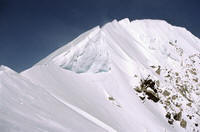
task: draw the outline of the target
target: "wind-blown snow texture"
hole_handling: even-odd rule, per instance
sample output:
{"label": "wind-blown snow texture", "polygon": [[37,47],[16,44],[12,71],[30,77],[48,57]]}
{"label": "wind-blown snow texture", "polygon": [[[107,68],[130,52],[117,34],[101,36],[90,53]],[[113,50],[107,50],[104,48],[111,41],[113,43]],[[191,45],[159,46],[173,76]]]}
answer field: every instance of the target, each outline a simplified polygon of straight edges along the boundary
{"label": "wind-blown snow texture", "polygon": [[158,20],[137,20],[130,22],[127,18],[120,21],[115,20],[101,27],[96,27],[84,33],[68,44],[62,47],[42,60],[31,68],[19,74],[5,66],[0,66],[0,132],[61,132],[102,132],[106,131],[111,132],[142,132],[146,131],[151,132],[200,132],[200,73],[199,69],[200,65],[200,40],[184,28],[173,26],[164,21]]}

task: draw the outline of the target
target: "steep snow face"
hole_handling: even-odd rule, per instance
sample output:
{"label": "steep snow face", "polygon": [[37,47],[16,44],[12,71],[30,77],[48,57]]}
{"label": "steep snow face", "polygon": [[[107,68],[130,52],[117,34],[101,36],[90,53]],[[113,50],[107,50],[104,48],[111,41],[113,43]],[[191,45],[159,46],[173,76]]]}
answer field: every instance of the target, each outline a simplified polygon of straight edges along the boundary
{"label": "steep snow face", "polygon": [[[104,44],[102,37],[101,32],[99,27],[95,27],[95,28],[90,31],[89,31],[82,35],[78,38],[70,43],[70,44],[63,47],[54,53],[44,60],[42,62],[49,63],[53,63],[65,69],[73,71],[77,73],[90,72],[98,73],[99,72],[106,72],[110,70],[110,55],[108,50],[106,49],[108,48],[106,44]],[[49,60],[51,61],[46,61]]]}
{"label": "steep snow face", "polygon": [[[110,55],[107,49],[108,49],[107,44],[106,46],[101,38],[101,32],[99,32],[97,33],[92,35],[85,38],[77,45],[71,48],[65,52],[57,56],[52,60],[55,64],[59,65],[63,68],[69,70],[79,73],[88,72],[94,72],[96,73],[101,72],[105,72],[109,71],[110,67]],[[97,28],[94,32],[95,32],[100,29]]]}
{"label": "steep snow face", "polygon": [[200,123],[200,102],[199,98],[200,94],[200,73],[199,69],[200,65],[200,40],[194,36],[184,28],[173,26],[162,20],[137,20],[130,22],[127,18],[120,21],[115,20],[101,27],[96,27],[84,33],[68,44],[55,51],[31,68],[19,74],[4,66],[0,68],[0,91],[1,95],[0,106],[0,130],[9,131],[32,131],[36,132],[45,131],[54,131],[91,132],[95,131],[124,132],[137,131],[141,132],[145,131],[152,132],[178,132],[183,131],[192,132],[198,132]]}

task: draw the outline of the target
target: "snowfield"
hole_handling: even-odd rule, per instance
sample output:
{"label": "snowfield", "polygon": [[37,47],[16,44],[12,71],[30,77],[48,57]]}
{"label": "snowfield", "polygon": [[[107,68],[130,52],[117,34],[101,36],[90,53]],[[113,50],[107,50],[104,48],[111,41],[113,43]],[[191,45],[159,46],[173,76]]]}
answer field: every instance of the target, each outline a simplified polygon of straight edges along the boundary
{"label": "snowfield", "polygon": [[184,28],[173,26],[162,20],[134,20],[124,19],[119,21],[115,20],[106,24],[102,28],[98,26],[82,34],[74,40],[54,52],[30,68],[20,73],[18,73],[5,66],[0,66],[0,131],[3,132],[200,132],[200,40]]}

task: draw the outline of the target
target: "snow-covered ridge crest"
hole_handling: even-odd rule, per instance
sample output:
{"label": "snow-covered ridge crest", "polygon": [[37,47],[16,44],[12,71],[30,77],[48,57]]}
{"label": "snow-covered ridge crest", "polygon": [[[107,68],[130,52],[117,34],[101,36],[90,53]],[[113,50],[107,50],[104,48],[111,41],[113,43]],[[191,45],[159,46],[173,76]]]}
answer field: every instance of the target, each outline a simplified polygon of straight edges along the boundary
{"label": "snow-covered ridge crest", "polygon": [[4,72],[9,73],[17,73],[15,71],[6,66],[2,65],[0,65],[0,73],[6,73]]}
{"label": "snow-covered ridge crest", "polygon": [[[111,71],[112,65],[116,61],[110,56],[115,56],[120,53],[136,61],[138,61],[143,65],[147,66],[153,63],[158,64],[163,63],[161,64],[167,63],[169,59],[179,61],[185,56],[190,55],[190,51],[199,52],[200,50],[199,39],[197,38],[184,28],[173,26],[163,20],[153,20],[149,19],[141,20],[137,20],[131,21],[127,18],[119,21],[115,20],[111,22],[106,24],[101,28],[98,26],[81,35],[76,39],[68,44],[57,50],[53,53],[38,63],[39,64],[46,64],[53,63],[65,69],[73,71],[77,73],[92,72],[94,73]],[[171,45],[169,44],[174,43]]]}

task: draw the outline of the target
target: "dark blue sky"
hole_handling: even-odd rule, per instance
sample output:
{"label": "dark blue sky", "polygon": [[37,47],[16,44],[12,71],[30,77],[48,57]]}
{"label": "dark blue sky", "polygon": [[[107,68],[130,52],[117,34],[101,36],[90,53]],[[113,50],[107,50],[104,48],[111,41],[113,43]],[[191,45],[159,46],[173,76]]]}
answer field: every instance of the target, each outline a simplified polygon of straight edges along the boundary
{"label": "dark blue sky", "polygon": [[130,18],[131,20],[136,19],[143,19],[147,18],[156,19],[163,19],[174,25],[185,27],[198,37],[200,37],[200,0],[0,0],[0,64],[6,65],[19,72],[31,66],[58,48],[75,38],[80,34],[97,25],[102,25],[114,19]]}

